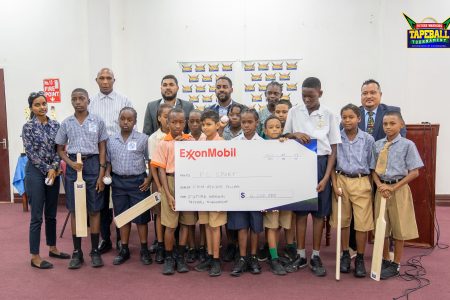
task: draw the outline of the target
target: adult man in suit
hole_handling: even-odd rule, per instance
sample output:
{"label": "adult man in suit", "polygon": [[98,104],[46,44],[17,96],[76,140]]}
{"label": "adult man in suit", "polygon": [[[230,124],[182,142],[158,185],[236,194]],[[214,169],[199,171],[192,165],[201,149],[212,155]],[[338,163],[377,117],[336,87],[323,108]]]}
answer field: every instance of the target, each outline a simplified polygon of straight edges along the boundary
{"label": "adult man in suit", "polygon": [[[391,106],[381,103],[382,92],[381,91],[380,84],[376,80],[370,79],[365,81],[362,85],[361,90],[361,102],[362,106],[360,106],[361,116],[361,121],[359,124],[359,128],[364,131],[372,135],[376,141],[385,137],[382,124],[385,113],[389,111],[396,111],[400,112],[400,108],[395,106]],[[406,130],[404,127],[401,132],[402,137],[406,135]]]}
{"label": "adult man in suit", "polygon": [[217,103],[210,106],[206,109],[211,109],[216,111],[221,116],[227,115],[229,106],[234,103],[238,103],[231,99],[231,95],[233,91],[232,83],[231,79],[225,76],[217,78],[216,83],[215,92],[217,99]]}
{"label": "adult man in suit", "polygon": [[[180,108],[184,111],[186,119],[188,119],[190,111],[192,111],[194,108],[193,104],[187,101],[183,100],[177,98],[177,94],[179,87],[177,78],[173,75],[167,75],[162,78],[161,84],[161,91],[162,99],[157,100],[149,102],[147,106],[145,115],[143,132],[149,136],[158,130],[157,116],[157,112],[160,104],[165,103],[170,105],[175,108]],[[189,131],[186,124],[185,132]]]}

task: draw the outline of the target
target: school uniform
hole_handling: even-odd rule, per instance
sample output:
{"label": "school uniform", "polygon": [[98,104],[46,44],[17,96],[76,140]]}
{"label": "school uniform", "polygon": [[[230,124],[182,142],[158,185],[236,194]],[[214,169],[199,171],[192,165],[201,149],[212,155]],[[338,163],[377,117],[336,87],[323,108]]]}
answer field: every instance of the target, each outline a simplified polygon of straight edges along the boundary
{"label": "school uniform", "polygon": [[[261,211],[230,211],[227,213],[228,219],[228,224],[227,222],[228,229],[233,230],[247,229],[250,228],[253,232],[258,233],[262,232],[264,230],[263,223],[263,217]],[[232,140],[244,140],[248,141],[255,140],[264,140],[255,132],[254,136],[249,140],[244,136],[244,132]]]}
{"label": "school uniform", "polygon": [[[156,151],[152,156],[151,165],[165,170],[168,182],[169,192],[175,197],[174,177],[175,175],[175,158],[174,147],[175,141],[170,133],[158,144]],[[161,193],[161,225],[171,228],[177,228],[179,222],[184,225],[195,225],[197,221],[197,216],[195,212],[187,212],[173,211],[170,207],[166,196],[164,190]],[[192,139],[192,137],[188,134],[183,134],[183,139]]]}
{"label": "school uniform", "polygon": [[[372,150],[375,142],[373,136],[359,129],[354,139],[351,142],[346,135],[345,130],[341,130],[341,134],[342,144],[337,144],[336,176],[337,186],[341,188],[343,193],[341,197],[342,201],[341,224],[341,228],[345,228],[350,226],[353,213],[355,230],[362,232],[373,230],[374,226],[373,221],[372,200],[373,198],[371,181],[369,176],[371,172],[370,165],[372,158]],[[330,222],[332,227],[337,227],[337,201],[332,201],[332,214]]]}
{"label": "school uniform", "polygon": [[[99,150],[98,143],[108,140],[108,136],[104,122],[99,116],[90,113],[81,125],[74,115],[68,117],[62,122],[55,139],[55,143],[59,145],[65,145],[68,143],[66,150],[70,159],[76,162],[77,153],[81,153],[82,157],[83,167],[82,173],[86,186],[86,190],[87,208],[88,212],[97,212],[101,210],[103,206],[103,192],[96,191],[96,183],[99,176],[100,167],[99,158]],[[74,183],[77,178],[77,171],[73,169],[68,165],[65,173],[66,205],[67,209],[71,212],[75,212]]]}
{"label": "school uniform", "polygon": [[[331,145],[341,143],[341,137],[339,129],[339,123],[335,115],[326,107],[321,104],[318,109],[309,114],[305,104],[301,104],[289,110],[283,133],[290,133],[301,132],[307,134],[313,139],[317,139],[317,150],[318,182],[322,180],[326,172],[328,157],[332,153]],[[330,215],[331,211],[331,180],[329,180],[326,185],[324,190],[318,194],[318,211],[301,211],[295,212],[299,215],[306,215],[309,213],[318,218]]]}
{"label": "school uniform", "polygon": [[[151,135],[148,139],[148,149],[150,162],[152,160],[152,156],[155,152],[160,141],[164,139],[167,134],[163,132],[162,131],[160,127],[157,131],[152,134]],[[155,206],[154,206],[152,210],[154,214],[159,215],[161,215],[161,204],[159,203]]]}
{"label": "school uniform", "polygon": [[[198,214],[198,220],[199,224],[207,224],[211,227],[219,227],[226,224],[227,222],[227,212],[221,211],[199,211]],[[198,141],[206,141],[207,139],[206,135],[202,133]],[[217,133],[213,140],[225,140]]]}
{"label": "school uniform", "polygon": [[242,134],[242,129],[241,129],[235,134],[231,131],[230,126],[231,125],[227,125],[224,129],[222,136],[223,136],[224,140],[231,140]]}
{"label": "school uniform", "polygon": [[[393,140],[390,146],[385,145],[389,142],[386,137],[376,142],[373,148],[374,154],[371,163],[371,168],[376,170],[377,163],[380,153],[385,146],[388,146],[388,153],[386,171],[382,174],[378,174],[381,182],[385,184],[394,184],[403,179],[410,171],[424,166],[417,149],[414,143],[398,134]],[[403,185],[400,189],[396,190],[386,202],[386,211],[385,215],[386,225],[386,231],[385,236],[389,237],[391,232],[394,239],[399,240],[409,240],[419,237],[418,233],[413,204],[413,200],[409,185]],[[375,218],[377,219],[380,211],[381,193],[377,190],[375,197]]]}
{"label": "school uniform", "polygon": [[[116,216],[120,214],[143,200],[150,195],[149,190],[141,191],[139,187],[147,177],[145,160],[148,160],[148,136],[133,130],[126,142],[120,133],[113,134],[108,140],[107,145],[107,160],[111,163],[112,171],[112,199],[114,207],[114,212]],[[150,220],[150,211],[148,210],[131,221],[136,224],[147,224]]]}

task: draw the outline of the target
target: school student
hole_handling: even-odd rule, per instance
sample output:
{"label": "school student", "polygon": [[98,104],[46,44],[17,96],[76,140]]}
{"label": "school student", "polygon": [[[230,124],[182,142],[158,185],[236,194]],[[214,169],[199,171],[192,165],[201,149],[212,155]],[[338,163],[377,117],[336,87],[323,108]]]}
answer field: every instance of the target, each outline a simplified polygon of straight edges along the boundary
{"label": "school student", "polygon": [[320,255],[320,249],[324,224],[324,217],[331,213],[331,189],[330,178],[336,158],[336,145],[341,143],[341,139],[338,122],[335,115],[327,108],[320,103],[319,99],[322,95],[321,83],[319,79],[314,77],[309,77],[304,80],[302,86],[302,94],[303,104],[297,106],[289,110],[284,130],[286,137],[296,139],[302,143],[308,143],[312,138],[317,140],[317,149],[318,183],[316,189],[318,193],[318,211],[297,211],[297,252],[299,256],[291,265],[296,269],[307,267],[307,262],[305,244],[305,239],[308,213],[313,216],[313,249],[309,265],[313,273],[317,276],[326,276],[326,270],[322,263]]}
{"label": "school student", "polygon": [[280,100],[275,104],[275,108],[273,114],[275,116],[281,121],[282,127],[283,129],[285,126],[285,125],[289,110],[292,108],[292,105],[290,101],[288,100]]}
{"label": "school student", "polygon": [[[174,156],[175,141],[188,140],[193,140],[192,136],[182,133],[186,123],[183,109],[175,108],[170,111],[168,116],[169,130],[169,134],[159,143],[156,151],[152,156],[151,166],[158,167],[159,179],[162,186],[161,195],[161,222],[165,229],[164,237],[165,253],[165,258],[163,270],[163,275],[174,275],[176,263],[177,272],[182,273],[190,271],[185,260],[185,251],[189,225],[195,225],[197,221],[197,217],[195,212],[185,212],[175,211],[176,202],[175,201],[175,189],[174,185],[175,167],[175,154]],[[179,244],[176,258],[173,257],[174,237],[175,230],[178,226],[180,223],[179,240]]]}
{"label": "school student", "polygon": [[[84,261],[83,253],[81,247],[81,237],[76,237],[76,229],[74,189],[74,183],[77,178],[77,171],[82,171],[83,176],[86,186],[86,190],[87,212],[89,216],[90,232],[92,249],[90,253],[92,267],[100,267],[104,265],[98,248],[99,242],[100,220],[100,214],[103,204],[103,192],[104,186],[103,179],[106,167],[106,141],[108,137],[104,121],[98,116],[88,112],[89,97],[87,91],[78,87],[71,94],[71,102],[75,111],[74,115],[70,116],[63,121],[55,139],[58,154],[67,164],[65,180],[66,198],[66,205],[71,214],[71,224],[74,249],[71,260],[69,263],[69,269],[79,269]],[[82,163],[77,163],[77,153],[81,153]],[[64,148],[67,143],[67,148],[65,152]]]}
{"label": "school student", "polygon": [[42,215],[45,214],[45,228],[46,242],[49,247],[49,256],[53,258],[65,259],[69,259],[70,255],[59,251],[56,246],[56,219],[58,199],[60,183],[59,174],[60,158],[56,152],[55,138],[60,125],[57,121],[49,119],[47,115],[48,108],[47,101],[43,91],[35,93],[31,93],[28,98],[28,104],[32,114],[31,120],[24,124],[22,131],[22,138],[25,151],[28,161],[25,168],[25,190],[27,194],[31,209],[31,216],[29,234],[29,241],[31,257],[31,266],[40,269],[49,269],[53,268],[53,264],[41,258],[40,254],[40,248],[41,228],[43,220]]}
{"label": "school student", "polygon": [[[158,145],[166,136],[169,133],[168,118],[169,111],[173,108],[170,104],[162,103],[159,107],[157,113],[157,122],[159,127],[158,130],[151,135],[148,140],[148,145],[150,166],[149,168],[152,175],[153,182],[152,185],[152,193],[162,191],[162,187],[159,179],[157,167],[151,165],[152,157],[156,150]],[[160,264],[164,263],[164,232],[163,227],[161,223],[161,205],[160,203],[153,207],[155,228],[155,232],[157,244],[156,248],[155,261],[156,263]]]}
{"label": "school student", "polygon": [[[195,271],[204,271],[209,270],[209,276],[213,277],[221,275],[221,268],[219,255],[221,236],[220,228],[227,223],[227,212],[207,211],[202,211],[198,212],[199,218],[199,224],[204,225],[206,229],[206,237],[208,257],[206,261],[202,262],[195,267]],[[219,136],[218,132],[220,125],[219,114],[213,110],[205,110],[201,116],[202,128],[204,135],[200,140],[203,141],[208,141],[223,140],[223,138]]]}
{"label": "school student", "polygon": [[[232,276],[238,277],[244,272],[248,270],[253,274],[261,274],[261,269],[257,257],[256,257],[258,245],[258,234],[263,232],[263,219],[261,211],[230,211],[228,214],[228,229],[233,230],[238,230],[239,258],[235,264],[231,273]],[[257,111],[254,109],[244,109],[241,113],[241,118],[242,134],[232,140],[245,140],[249,141],[254,140],[263,140],[256,132],[256,130],[259,118]],[[247,258],[247,242],[249,229],[250,231],[250,256]]]}
{"label": "school student", "polygon": [[228,109],[228,113],[227,115],[229,119],[229,123],[228,124],[223,130],[222,137],[226,140],[230,140],[238,136],[242,133],[241,124],[241,113],[244,108],[244,106],[238,103],[232,103]]}
{"label": "school student", "polygon": [[[386,137],[375,142],[374,149],[374,155],[371,164],[373,179],[377,186],[377,190],[375,196],[375,219],[379,217],[381,197],[386,198],[386,211],[385,215],[386,227],[382,266],[380,277],[382,279],[386,279],[399,275],[400,264],[403,253],[404,241],[417,238],[419,236],[415,217],[412,195],[408,183],[419,176],[419,168],[424,166],[417,149],[413,142],[401,136],[400,132],[405,125],[401,113],[394,111],[390,112],[386,112],[383,118],[383,129],[386,134]],[[394,240],[394,260],[390,261],[389,256],[389,237],[391,233]]]}
{"label": "school student", "polygon": [[348,104],[341,109],[341,119],[342,126],[341,135],[342,143],[337,145],[337,156],[335,168],[331,175],[333,186],[334,195],[332,203],[332,213],[330,223],[333,227],[337,228],[337,197],[341,196],[342,201],[341,226],[341,242],[343,253],[341,257],[340,268],[340,272],[345,273],[350,273],[351,258],[349,250],[349,241],[351,220],[353,217],[356,233],[357,255],[355,259],[354,277],[366,277],[366,272],[364,261],[364,255],[367,238],[367,232],[373,230],[374,226],[373,222],[371,173],[370,166],[372,158],[372,150],[375,142],[373,137],[369,134],[359,129],[358,124],[361,120],[361,114],[359,109],[356,105]]}
{"label": "school student", "polygon": [[[106,177],[112,177],[112,198],[115,216],[117,216],[140,202],[144,199],[149,196],[149,188],[151,180],[151,174],[147,177],[146,168],[146,160],[148,160],[148,136],[133,130],[137,120],[137,113],[132,107],[123,107],[119,113],[119,122],[120,132],[110,136],[107,143],[107,160],[109,163],[106,172]],[[120,229],[122,247],[118,254],[113,261],[114,266],[122,264],[130,258],[130,252],[128,244],[131,227],[131,222],[136,224],[141,245],[140,256],[140,260],[144,265],[148,265],[152,263],[152,259],[149,252],[147,239],[148,233],[148,222],[150,222],[150,211],[146,211],[132,220],[130,223],[123,225]]]}
{"label": "school student", "polygon": [[[269,264],[273,273],[276,275],[286,275],[287,272],[279,259],[277,248],[278,238],[278,229],[281,227],[287,230],[291,228],[292,211],[264,211],[263,222],[264,228],[266,228],[268,248],[269,248],[270,259]],[[264,123],[264,133],[267,139],[279,139],[282,133],[282,127],[281,122],[276,116],[269,116]]]}

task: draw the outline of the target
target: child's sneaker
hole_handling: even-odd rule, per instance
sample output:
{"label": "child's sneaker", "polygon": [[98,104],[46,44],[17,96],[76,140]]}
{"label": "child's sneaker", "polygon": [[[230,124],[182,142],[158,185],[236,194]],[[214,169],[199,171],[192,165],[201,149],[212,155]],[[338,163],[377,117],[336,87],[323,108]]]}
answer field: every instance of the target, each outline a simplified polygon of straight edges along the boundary
{"label": "child's sneaker", "polygon": [[80,250],[74,250],[72,256],[71,260],[70,260],[68,268],[71,269],[79,269],[83,263],[84,261],[83,256],[83,252]]}
{"label": "child's sneaker", "polygon": [[211,267],[209,271],[209,276],[214,277],[220,276],[221,274],[221,267],[220,262],[217,258],[217,260],[213,259],[211,265]]}
{"label": "child's sneaker", "polygon": [[340,272],[343,273],[348,273],[350,272],[351,264],[351,257],[349,251],[343,251],[343,253],[340,259]]}
{"label": "child's sneaker", "polygon": [[400,265],[394,262],[391,262],[389,267],[385,268],[381,270],[380,279],[384,280],[393,277],[398,276],[399,274]]}
{"label": "child's sneaker", "polygon": [[239,277],[242,273],[246,271],[247,266],[247,262],[244,257],[240,257],[239,259],[234,266],[232,272],[229,274],[232,276]]}
{"label": "child's sneaker", "polygon": [[317,276],[322,277],[326,275],[326,270],[322,264],[320,256],[314,255],[311,259],[310,263],[310,267],[313,273]]}
{"label": "child's sneaker", "polygon": [[364,259],[362,255],[361,256],[357,255],[355,259],[355,265],[354,276],[360,278],[362,278],[366,276],[366,271],[364,261]]}
{"label": "child's sneaker", "polygon": [[273,259],[275,260],[271,260],[270,263],[269,262],[272,272],[276,275],[286,275],[287,273],[285,269],[281,264],[278,259]]}
{"label": "child's sneaker", "polygon": [[175,261],[173,257],[174,256],[167,256],[164,261],[163,271],[162,274],[165,275],[173,275],[175,272]]}
{"label": "child's sneaker", "polygon": [[254,255],[250,257],[248,261],[248,268],[252,274],[260,274],[261,272],[261,266],[260,266],[257,258],[256,255]]}

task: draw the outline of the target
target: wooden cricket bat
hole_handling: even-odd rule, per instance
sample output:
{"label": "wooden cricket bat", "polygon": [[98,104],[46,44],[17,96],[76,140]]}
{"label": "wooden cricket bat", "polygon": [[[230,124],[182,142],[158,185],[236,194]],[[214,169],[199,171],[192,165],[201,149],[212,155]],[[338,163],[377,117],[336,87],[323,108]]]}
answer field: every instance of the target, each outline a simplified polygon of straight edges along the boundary
{"label": "wooden cricket bat", "polygon": [[134,219],[157,204],[161,201],[160,193],[155,192],[141,201],[114,218],[114,221],[117,227],[120,228]]}
{"label": "wooden cricket bat", "polygon": [[[87,219],[86,196],[86,186],[85,182],[82,177],[82,171],[77,171],[77,179],[74,183],[75,212],[76,230],[76,237],[87,237]],[[82,163],[81,157],[81,153],[77,153],[77,163]]]}
{"label": "wooden cricket bat", "polygon": [[383,197],[381,197],[380,208],[379,216],[378,216],[376,224],[375,236],[372,259],[371,270],[370,277],[378,282],[380,279],[381,267],[383,255],[383,249],[385,238],[386,223],[385,219],[386,199]]}
{"label": "wooden cricket bat", "polygon": [[[338,282],[340,279],[340,264],[341,244],[341,234],[342,214],[342,201],[341,196],[338,196],[338,200],[337,221],[337,233],[336,240],[337,238],[336,245],[336,271],[335,277]],[[339,190],[342,194],[342,190],[340,187]]]}

